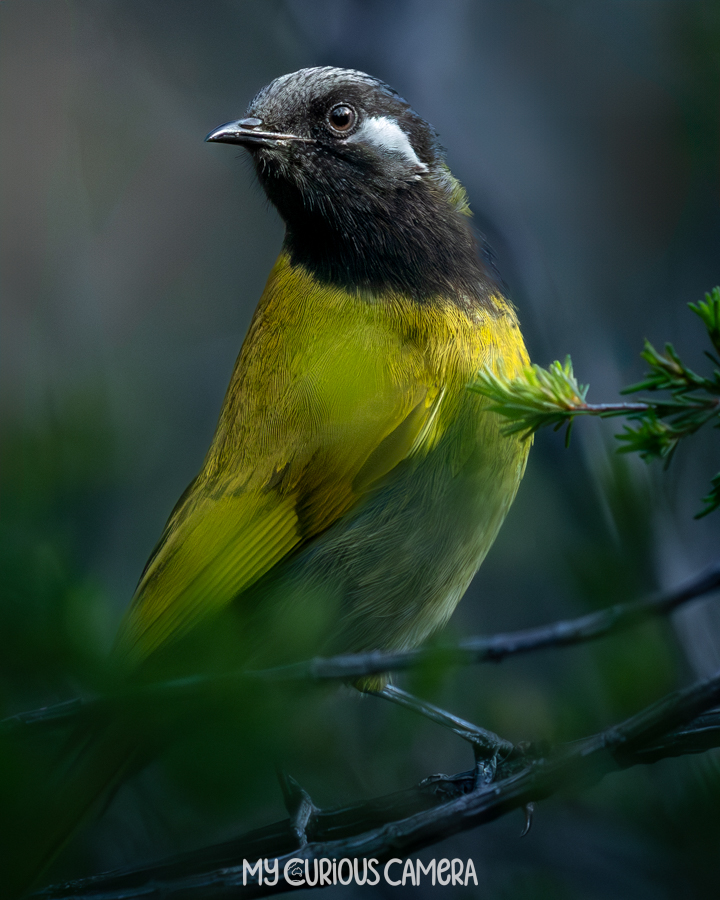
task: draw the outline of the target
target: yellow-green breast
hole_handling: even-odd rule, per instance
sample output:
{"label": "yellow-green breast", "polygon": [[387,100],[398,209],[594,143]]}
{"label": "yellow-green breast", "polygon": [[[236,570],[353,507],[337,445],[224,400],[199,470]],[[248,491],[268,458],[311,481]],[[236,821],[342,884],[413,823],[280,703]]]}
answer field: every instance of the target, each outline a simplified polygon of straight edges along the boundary
{"label": "yellow-green breast", "polygon": [[256,646],[250,633],[244,653],[261,660],[274,655],[398,648],[414,646],[447,620],[493,541],[515,495],[526,461],[527,444],[501,435],[499,418],[485,410],[485,400],[466,388],[482,364],[514,374],[529,361],[512,307],[498,294],[493,311],[438,298],[425,304],[392,294],[371,296],[322,285],[282,253],[272,272],[236,364],[216,435],[200,474],[176,508],[140,584],[118,647],[125,656],[140,660],[221,608],[253,609],[246,629],[258,628]]}

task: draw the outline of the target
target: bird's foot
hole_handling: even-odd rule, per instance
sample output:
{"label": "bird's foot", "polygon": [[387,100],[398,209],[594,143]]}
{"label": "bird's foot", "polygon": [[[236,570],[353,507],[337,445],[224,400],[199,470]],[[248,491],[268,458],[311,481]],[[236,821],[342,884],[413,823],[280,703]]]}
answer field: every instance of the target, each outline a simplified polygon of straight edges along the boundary
{"label": "bird's foot", "polygon": [[410,709],[411,709],[443,727],[447,728],[472,745],[475,759],[475,787],[490,783],[494,779],[499,760],[506,758],[515,749],[513,744],[494,733],[464,720],[434,705],[415,697],[392,684],[388,684],[380,690],[368,692]]}

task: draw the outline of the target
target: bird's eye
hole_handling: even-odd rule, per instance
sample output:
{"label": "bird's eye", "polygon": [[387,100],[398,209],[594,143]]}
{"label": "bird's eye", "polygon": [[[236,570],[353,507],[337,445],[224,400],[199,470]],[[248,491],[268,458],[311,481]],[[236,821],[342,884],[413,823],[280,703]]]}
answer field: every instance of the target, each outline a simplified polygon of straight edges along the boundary
{"label": "bird's eye", "polygon": [[357,114],[353,108],[345,104],[338,104],[331,109],[328,115],[328,121],[333,131],[340,133],[347,133],[352,129],[357,120]]}

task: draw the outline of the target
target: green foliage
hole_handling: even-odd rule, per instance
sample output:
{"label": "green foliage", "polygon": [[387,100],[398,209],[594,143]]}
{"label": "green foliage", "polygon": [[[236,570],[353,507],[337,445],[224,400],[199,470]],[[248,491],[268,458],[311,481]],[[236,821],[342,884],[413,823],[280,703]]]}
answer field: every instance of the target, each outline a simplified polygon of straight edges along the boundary
{"label": "green foliage", "polygon": [[[680,441],[710,422],[720,428],[720,287],[716,287],[697,304],[689,304],[690,308],[703,322],[715,352],[705,352],[715,367],[709,377],[698,374],[684,364],[671,343],[665,345],[664,352],[660,352],[646,339],[641,356],[651,366],[643,380],[624,389],[623,394],[665,392],[662,399],[646,398],[636,403],[590,404],[584,402],[588,387],[577,384],[569,355],[563,364],[554,361],[547,369],[534,365],[527,368],[521,376],[512,379],[482,369],[473,388],[490,399],[490,409],[510,420],[504,433],[521,433],[525,439],[542,427],[552,426],[556,430],[567,423],[566,444],[569,440],[571,425],[576,415],[592,415],[603,417],[625,416],[630,421],[616,437],[623,443],[618,452],[636,452],[644,459],[661,459],[668,465]],[[720,507],[720,472],[712,480],[712,489],[703,499],[704,507],[695,517],[701,517]]]}
{"label": "green foliage", "polygon": [[567,438],[568,442],[573,416],[586,408],[585,399],[588,387],[578,383],[573,373],[571,359],[568,355],[563,363],[555,361],[546,369],[536,365],[528,366],[521,377],[511,379],[503,374],[496,374],[487,367],[480,371],[473,389],[491,399],[490,409],[506,417],[511,422],[503,429],[506,434],[522,432],[522,438],[526,439],[542,427],[553,425],[556,431],[564,424],[568,425]]}
{"label": "green foliage", "polygon": [[[706,293],[705,297],[705,301],[701,301],[697,304],[692,303],[688,304],[691,310],[697,314],[701,319],[707,330],[716,352],[720,357],[720,287],[716,286],[711,293]],[[717,358],[714,358],[714,362],[720,365]]]}
{"label": "green foliage", "polygon": [[91,391],[56,402],[51,414],[30,421],[6,415],[0,446],[3,463],[0,473],[0,586],[0,708],[18,709],[53,690],[56,696],[77,691],[77,683],[94,671],[107,625],[102,616],[101,589],[87,572],[87,554],[98,526],[98,508],[111,494],[115,480],[113,437],[104,396]]}
{"label": "green foliage", "polygon": [[701,500],[705,504],[705,508],[696,514],[695,518],[701,518],[720,506],[720,472],[711,479],[711,489],[707,495]]}

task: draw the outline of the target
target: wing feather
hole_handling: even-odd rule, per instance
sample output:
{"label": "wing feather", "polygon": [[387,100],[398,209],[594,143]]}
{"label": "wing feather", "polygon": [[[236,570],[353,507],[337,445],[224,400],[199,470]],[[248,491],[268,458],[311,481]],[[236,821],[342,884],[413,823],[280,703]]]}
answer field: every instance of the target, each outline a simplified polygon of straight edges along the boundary
{"label": "wing feather", "polygon": [[279,264],[270,280],[236,365],[214,442],[201,472],[174,511],[139,584],[119,637],[118,652],[142,660],[161,645],[186,633],[203,618],[225,607],[291,552],[330,526],[411,453],[431,433],[443,395],[419,346],[387,326],[372,304],[312,285],[295,285],[291,297],[305,290],[305,303],[288,304],[287,264]]}

